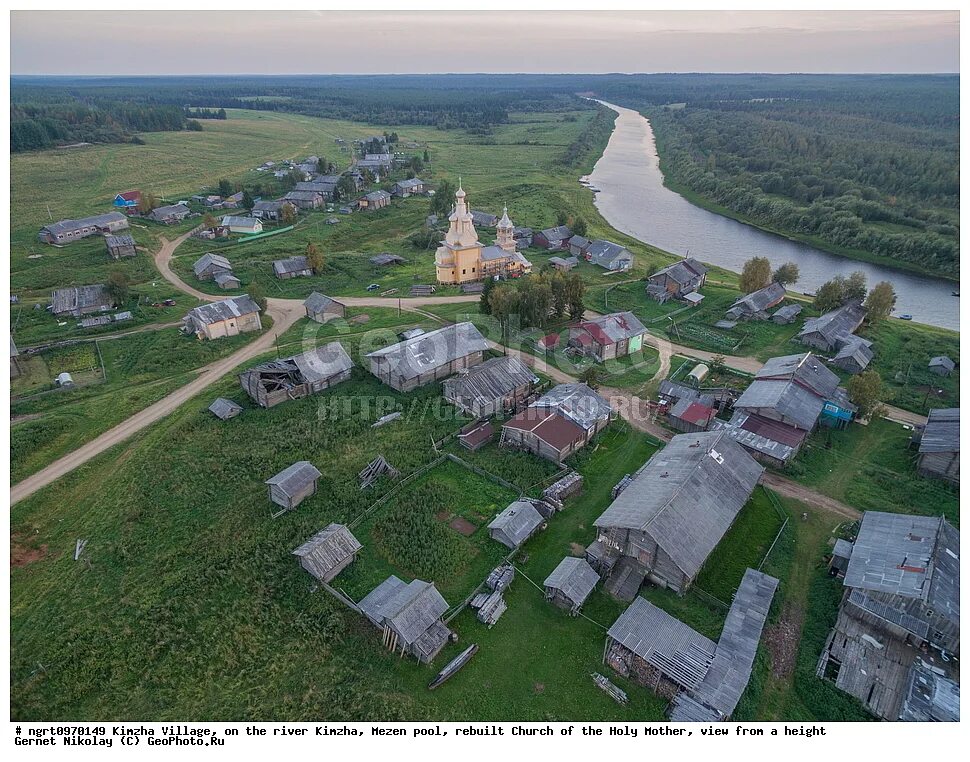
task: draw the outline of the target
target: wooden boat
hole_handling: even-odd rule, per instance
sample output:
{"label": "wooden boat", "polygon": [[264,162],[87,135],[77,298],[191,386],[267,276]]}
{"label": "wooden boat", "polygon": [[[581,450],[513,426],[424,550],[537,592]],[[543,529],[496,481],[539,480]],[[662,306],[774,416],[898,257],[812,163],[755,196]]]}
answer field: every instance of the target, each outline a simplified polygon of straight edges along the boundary
{"label": "wooden boat", "polygon": [[428,690],[434,690],[448,680],[464,666],[478,650],[478,644],[472,644],[445,666],[428,685]]}
{"label": "wooden boat", "polygon": [[951,295],[955,297],[959,297],[960,296],[960,292],[955,290],[951,292]]}

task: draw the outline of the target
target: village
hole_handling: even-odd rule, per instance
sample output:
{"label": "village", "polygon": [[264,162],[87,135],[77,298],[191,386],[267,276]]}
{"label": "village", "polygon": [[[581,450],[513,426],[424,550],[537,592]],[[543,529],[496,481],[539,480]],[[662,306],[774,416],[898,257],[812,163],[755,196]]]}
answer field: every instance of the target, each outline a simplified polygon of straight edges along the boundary
{"label": "village", "polygon": [[[594,238],[577,213],[545,228],[506,203],[490,212],[471,207],[474,184],[461,176],[422,180],[429,149],[385,134],[333,141],[350,166],[343,169],[318,157],[260,163],[250,175],[290,186],[273,199],[255,193],[254,180],[176,200],[119,188],[110,210],[43,225],[37,241],[58,248],[97,239],[112,268],[147,259],[159,270],[166,297],[133,296],[122,268],[100,283],[77,284],[71,273],[30,310],[38,339],[27,345],[11,334],[11,378],[37,394],[80,394],[104,380],[105,369],[57,370],[47,355],[125,341],[108,332],[178,326],[177,350],[210,352],[221,370],[144,408],[145,426],[172,412],[186,429],[183,456],[210,447],[190,469],[232,472],[218,478],[220,501],[260,507],[265,545],[297,601],[368,626],[356,650],[382,651],[404,683],[447,692],[476,677],[476,668],[522,619],[555,623],[557,643],[582,652],[580,680],[608,699],[605,713],[641,712],[678,723],[735,720],[765,679],[767,653],[803,670],[800,638],[778,642],[794,525],[811,519],[798,505],[824,505],[823,551],[809,558],[832,606],[815,614],[830,624],[822,649],[810,654],[812,688],[845,703],[847,716],[909,721],[956,721],[959,713],[959,535],[954,512],[912,505],[899,512],[861,509],[814,490],[812,467],[856,438],[892,425],[893,459],[906,462],[905,482],[958,502],[959,408],[922,403],[929,415],[890,406],[872,386],[880,327],[889,324],[895,296],[842,283],[827,309],[791,288],[798,276],[745,265],[753,287],[736,289],[695,257],[648,263],[622,239]],[[426,245],[364,255],[345,288],[327,289],[329,251],[312,241],[282,257],[261,251],[315,220],[334,230],[364,224],[396,209],[420,207]],[[13,485],[14,501],[26,500],[64,474],[57,459]],[[959,358],[933,354],[918,371],[952,385]],[[292,434],[257,458],[243,444],[289,426]],[[154,259],[143,231],[168,228],[177,234]],[[372,397],[391,400],[379,417],[354,407]],[[79,537],[74,562],[94,552]],[[91,460],[118,442],[93,443]],[[437,421],[419,410],[446,407]],[[280,539],[304,533],[284,551]],[[169,482],[178,500],[193,499]]]}

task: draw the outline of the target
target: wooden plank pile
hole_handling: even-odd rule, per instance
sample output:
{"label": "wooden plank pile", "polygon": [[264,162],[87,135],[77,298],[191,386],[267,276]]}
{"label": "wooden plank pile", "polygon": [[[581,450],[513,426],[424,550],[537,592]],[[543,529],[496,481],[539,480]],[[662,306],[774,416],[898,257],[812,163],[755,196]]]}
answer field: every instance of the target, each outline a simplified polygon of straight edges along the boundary
{"label": "wooden plank pile", "polygon": [[625,488],[633,481],[633,476],[630,474],[626,474],[621,479],[612,489],[611,494],[611,499],[616,499],[618,495],[622,493]]}
{"label": "wooden plank pile", "polygon": [[618,703],[624,705],[628,703],[628,697],[626,693],[607,678],[599,673],[595,672],[590,674],[595,684]]}
{"label": "wooden plank pile", "polygon": [[501,592],[510,587],[511,583],[514,578],[514,567],[510,564],[504,564],[491,571],[486,580],[486,585],[491,591]]}
{"label": "wooden plank pile", "polygon": [[562,510],[564,500],[569,497],[580,493],[582,489],[583,479],[582,475],[577,472],[573,471],[564,476],[548,487],[543,492],[543,500],[551,505],[557,510]]}
{"label": "wooden plank pile", "polygon": [[381,455],[380,455],[372,461],[359,473],[358,478],[361,490],[368,489],[377,479],[386,474],[392,479],[396,479],[400,477],[400,472],[395,468]]}
{"label": "wooden plank pile", "polygon": [[435,291],[435,285],[415,284],[410,287],[410,296],[431,296]]}
{"label": "wooden plank pile", "polygon": [[498,620],[507,609],[507,605],[504,599],[501,591],[495,591],[489,594],[480,594],[475,597],[472,602],[473,608],[476,601],[480,602],[477,615],[478,620],[484,624],[490,629]]}

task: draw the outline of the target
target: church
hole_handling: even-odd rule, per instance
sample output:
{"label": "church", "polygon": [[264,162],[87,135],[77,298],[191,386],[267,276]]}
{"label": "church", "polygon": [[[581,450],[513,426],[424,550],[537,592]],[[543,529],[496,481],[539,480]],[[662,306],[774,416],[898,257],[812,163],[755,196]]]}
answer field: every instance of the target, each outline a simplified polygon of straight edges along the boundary
{"label": "church", "polygon": [[515,248],[514,225],[509,218],[507,208],[503,210],[503,216],[497,225],[494,245],[486,246],[479,241],[472,214],[468,207],[465,194],[459,182],[454,209],[449,218],[449,229],[444,240],[436,252],[436,273],[438,284],[458,284],[482,280],[489,276],[516,277],[531,272],[532,264]]}

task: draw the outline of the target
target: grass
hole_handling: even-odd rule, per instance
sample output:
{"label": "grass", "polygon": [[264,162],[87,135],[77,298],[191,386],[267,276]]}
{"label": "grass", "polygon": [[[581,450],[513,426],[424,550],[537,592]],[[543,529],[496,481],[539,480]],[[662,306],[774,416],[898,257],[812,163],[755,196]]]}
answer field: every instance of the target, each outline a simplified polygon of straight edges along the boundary
{"label": "grass", "polygon": [[944,514],[951,523],[959,526],[959,493],[941,481],[919,477],[915,467],[916,452],[908,447],[912,431],[896,423],[879,418],[866,425],[853,425],[844,430],[833,430],[823,427],[812,435],[785,473],[799,482],[861,510],[876,510],[903,513]]}

